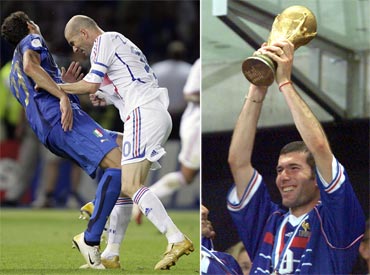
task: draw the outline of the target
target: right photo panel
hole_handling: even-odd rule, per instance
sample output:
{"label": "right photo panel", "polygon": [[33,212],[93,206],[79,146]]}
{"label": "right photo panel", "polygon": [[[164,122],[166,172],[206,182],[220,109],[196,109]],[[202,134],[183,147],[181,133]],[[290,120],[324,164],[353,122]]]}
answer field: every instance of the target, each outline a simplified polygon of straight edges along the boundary
{"label": "right photo panel", "polygon": [[203,0],[201,4],[201,125],[202,129],[201,200],[201,274],[368,274],[370,270],[369,186],[370,64],[369,1],[339,1]]}

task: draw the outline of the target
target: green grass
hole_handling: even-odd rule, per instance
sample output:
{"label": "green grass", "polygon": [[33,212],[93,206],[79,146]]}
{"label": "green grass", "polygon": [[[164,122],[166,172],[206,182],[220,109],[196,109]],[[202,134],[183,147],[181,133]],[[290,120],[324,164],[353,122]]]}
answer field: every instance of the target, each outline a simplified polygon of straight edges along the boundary
{"label": "green grass", "polygon": [[0,209],[0,274],[40,274],[123,274],[127,275],[140,274],[150,274],[183,275],[199,274],[199,246],[199,211],[170,211],[169,214],[177,226],[193,241],[196,251],[187,256],[183,256],[170,271],[155,271],[154,266],[160,260],[168,242],[146,218],[140,227],[132,221],[127,231],[125,239],[121,247],[120,257],[122,270],[81,270],[77,268],[85,262],[77,249],[72,249],[71,240],[73,236],[85,230],[87,225],[86,221],[78,220],[78,210],[44,210],[22,209]]}

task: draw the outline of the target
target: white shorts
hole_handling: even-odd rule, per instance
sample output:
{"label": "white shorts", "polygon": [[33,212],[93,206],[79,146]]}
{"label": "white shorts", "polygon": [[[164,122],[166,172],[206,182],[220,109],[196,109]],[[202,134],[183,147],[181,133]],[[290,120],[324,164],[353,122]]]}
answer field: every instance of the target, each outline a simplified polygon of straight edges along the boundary
{"label": "white shorts", "polygon": [[200,166],[200,109],[199,104],[189,103],[182,117],[180,127],[181,151],[178,158],[180,162],[185,166],[194,170],[198,170]]}
{"label": "white shorts", "polygon": [[122,156],[121,165],[143,161],[144,159],[148,159],[152,164],[151,169],[154,170],[160,168],[158,161],[166,153],[163,147],[164,144],[167,140],[172,129],[172,121],[170,115],[167,110],[168,102],[165,97],[160,96],[152,101],[134,109],[133,111],[129,113],[124,124],[124,131],[122,149]]}

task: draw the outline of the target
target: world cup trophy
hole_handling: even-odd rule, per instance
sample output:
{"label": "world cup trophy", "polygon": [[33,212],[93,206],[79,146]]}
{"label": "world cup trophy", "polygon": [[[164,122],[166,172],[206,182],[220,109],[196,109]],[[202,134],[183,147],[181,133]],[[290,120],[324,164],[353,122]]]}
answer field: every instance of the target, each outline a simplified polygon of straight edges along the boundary
{"label": "world cup trophy", "polygon": [[[267,45],[270,45],[277,41],[288,40],[294,45],[295,50],[299,48],[299,47],[308,43],[316,36],[317,32],[316,33],[317,23],[314,14],[307,8],[303,6],[291,6],[283,11],[281,14],[277,15],[273,23],[271,31],[268,40]],[[269,86],[274,82],[276,69],[276,63],[266,55],[261,54],[257,54],[245,60],[242,65],[242,71],[245,77],[252,83],[257,86]]]}

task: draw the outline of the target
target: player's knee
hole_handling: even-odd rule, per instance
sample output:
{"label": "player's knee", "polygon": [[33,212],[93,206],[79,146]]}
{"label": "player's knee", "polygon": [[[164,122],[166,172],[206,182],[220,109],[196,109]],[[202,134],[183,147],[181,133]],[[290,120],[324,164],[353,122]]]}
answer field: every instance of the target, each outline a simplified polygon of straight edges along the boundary
{"label": "player's knee", "polygon": [[121,153],[118,147],[110,151],[103,159],[100,164],[100,165],[103,169],[110,168],[121,168]]}
{"label": "player's knee", "polygon": [[129,196],[130,197],[132,197],[140,187],[140,185],[137,185],[124,180],[122,182],[121,189],[121,193],[123,193]]}

